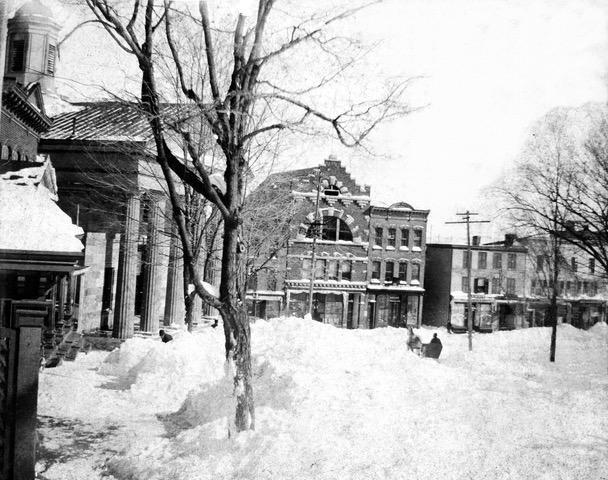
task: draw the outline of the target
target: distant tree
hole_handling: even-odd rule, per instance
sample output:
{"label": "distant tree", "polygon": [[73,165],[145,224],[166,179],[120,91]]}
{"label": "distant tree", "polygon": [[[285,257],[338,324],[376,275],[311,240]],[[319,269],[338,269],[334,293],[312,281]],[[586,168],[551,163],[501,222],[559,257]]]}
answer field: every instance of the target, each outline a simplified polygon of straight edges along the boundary
{"label": "distant tree", "polygon": [[[85,0],[90,10],[120,47],[135,58],[142,75],[140,99],[155,140],[156,158],[163,172],[182,244],[185,267],[189,269],[197,293],[205,301],[220,311],[223,321],[227,362],[235,367],[234,386],[236,401],[235,425],[238,431],[255,427],[250,345],[250,326],[238,283],[244,259],[242,236],[244,202],[251,159],[258,147],[267,144],[268,138],[282,132],[322,131],[325,126],[346,146],[359,146],[380,122],[410,112],[400,101],[407,82],[397,82],[375,100],[342,98],[346,105],[335,113],[329,113],[321,106],[327,102],[327,95],[320,95],[321,89],[333,83],[335,94],[347,91],[348,86],[336,82],[354,60],[348,57],[358,49],[356,43],[345,38],[342,32],[327,33],[334,24],[360,11],[368,2],[349,2],[348,6],[337,9],[324,4],[318,11],[311,11],[314,6],[297,2],[275,9],[275,0],[259,0],[256,18],[248,26],[245,15],[239,15],[231,28],[213,28],[206,1],[200,1],[196,15],[190,12],[188,4],[169,1],[135,0],[128,12],[125,3],[106,0]],[[217,208],[223,220],[222,264],[219,297],[214,296],[205,286],[198,271],[175,180],[176,175]],[[160,110],[165,90],[156,73],[163,69],[174,72],[181,88],[180,99],[208,125],[223,157],[223,187],[218,189],[200,158],[188,122],[180,123],[182,137],[189,153],[187,161],[180,160],[172,151],[167,140],[167,126]],[[188,57],[200,44],[202,48],[195,57]],[[313,72],[305,70],[306,58]],[[329,57],[332,62],[322,63],[322,57]]]}
{"label": "distant tree", "polygon": [[560,231],[570,216],[560,201],[572,186],[572,166],[576,156],[576,150],[572,137],[568,134],[566,118],[563,112],[558,110],[548,114],[533,127],[528,140],[516,164],[515,170],[496,188],[512,226],[525,235],[545,237],[546,242],[542,246],[542,253],[549,261],[550,267],[542,273],[550,273],[547,284],[552,286],[546,290],[550,297],[549,318],[552,329],[550,352],[550,361],[555,361],[557,322],[557,299],[559,295],[559,284],[558,279],[562,257],[561,248],[563,239]]}

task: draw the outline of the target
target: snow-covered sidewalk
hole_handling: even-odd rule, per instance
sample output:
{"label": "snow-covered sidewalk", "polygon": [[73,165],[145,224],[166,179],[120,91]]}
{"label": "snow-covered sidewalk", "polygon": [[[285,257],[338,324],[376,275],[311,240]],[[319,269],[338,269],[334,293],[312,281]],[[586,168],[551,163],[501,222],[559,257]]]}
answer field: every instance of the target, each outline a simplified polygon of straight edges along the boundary
{"label": "snow-covered sidewalk", "polygon": [[[438,330],[445,347],[439,361],[419,358],[405,349],[405,329],[343,330],[301,319],[279,319],[252,325],[256,405],[256,431],[229,435],[228,422],[233,415],[229,379],[224,378],[222,329],[207,328],[192,335],[180,331],[168,345],[152,339],[134,338],[112,353],[96,352],[42,373],[39,400],[41,457],[37,467],[41,478],[63,480],[105,478],[128,479],[471,479],[608,479],[608,327],[602,323],[585,332],[563,324],[558,331],[557,362],[548,363],[550,329],[539,328],[474,336],[474,352],[468,353],[466,335],[450,335]],[[422,329],[419,333],[427,342],[436,330]]]}

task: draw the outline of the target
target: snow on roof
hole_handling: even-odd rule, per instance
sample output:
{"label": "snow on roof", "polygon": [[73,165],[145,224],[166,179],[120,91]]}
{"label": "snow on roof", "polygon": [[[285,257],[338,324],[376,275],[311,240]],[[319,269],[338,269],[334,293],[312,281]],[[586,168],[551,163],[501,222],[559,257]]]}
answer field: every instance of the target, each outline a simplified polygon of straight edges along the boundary
{"label": "snow on roof", "polygon": [[57,206],[46,189],[38,189],[32,185],[18,185],[4,181],[0,185],[0,250],[70,252],[81,252],[84,246],[76,236],[84,233],[81,228],[73,224],[69,216]]}

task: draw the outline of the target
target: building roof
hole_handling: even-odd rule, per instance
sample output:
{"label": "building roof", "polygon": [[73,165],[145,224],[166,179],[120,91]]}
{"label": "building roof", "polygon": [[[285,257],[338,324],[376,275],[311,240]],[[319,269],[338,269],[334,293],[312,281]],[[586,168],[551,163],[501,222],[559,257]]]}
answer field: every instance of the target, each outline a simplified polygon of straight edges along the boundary
{"label": "building roof", "polygon": [[31,185],[18,185],[0,180],[0,232],[0,250],[29,252],[70,253],[80,255],[84,244],[76,237],[84,233],[81,228],[73,224],[69,216],[60,209],[45,189],[39,189]]}
{"label": "building roof", "polygon": [[41,133],[48,130],[51,125],[51,120],[46,114],[44,106],[40,84],[36,82],[28,85],[24,87],[16,83],[5,82],[2,94],[2,108],[8,110],[26,124],[38,133]]}
{"label": "building roof", "polygon": [[[72,104],[77,110],[63,112],[53,118],[52,126],[41,138],[46,141],[60,142],[66,140],[70,141],[117,142],[147,142],[152,140],[152,136],[146,116],[136,103],[102,101],[100,102],[81,102]],[[191,111],[188,106],[175,104],[164,104],[163,109],[163,114],[179,120],[184,121],[191,117]]]}
{"label": "building roof", "polygon": [[23,18],[23,19],[34,16],[44,17],[48,19],[53,19],[53,14],[50,8],[41,3],[39,0],[32,0],[27,2],[20,8],[16,12],[13,19],[17,20]]}

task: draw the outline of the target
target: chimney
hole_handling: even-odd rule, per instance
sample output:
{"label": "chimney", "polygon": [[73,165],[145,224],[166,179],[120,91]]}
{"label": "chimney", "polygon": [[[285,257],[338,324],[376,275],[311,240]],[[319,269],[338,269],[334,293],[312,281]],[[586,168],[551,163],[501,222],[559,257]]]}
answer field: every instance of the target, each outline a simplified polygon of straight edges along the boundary
{"label": "chimney", "polygon": [[504,243],[505,243],[505,247],[512,247],[514,242],[516,238],[516,236],[517,235],[509,233],[511,234],[505,234],[505,238]]}
{"label": "chimney", "polygon": [[476,236],[478,235],[472,237],[472,246],[479,246],[480,244],[480,236]]}

